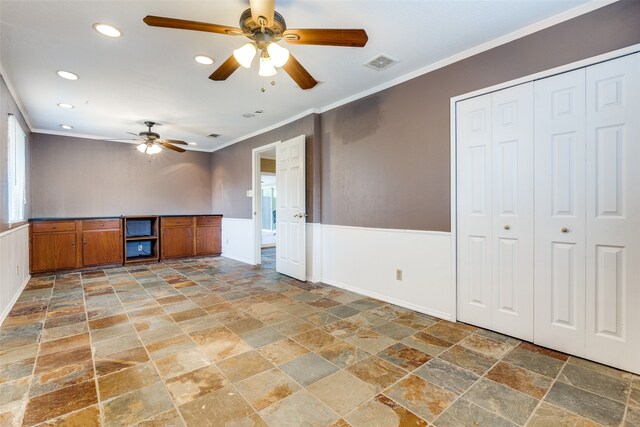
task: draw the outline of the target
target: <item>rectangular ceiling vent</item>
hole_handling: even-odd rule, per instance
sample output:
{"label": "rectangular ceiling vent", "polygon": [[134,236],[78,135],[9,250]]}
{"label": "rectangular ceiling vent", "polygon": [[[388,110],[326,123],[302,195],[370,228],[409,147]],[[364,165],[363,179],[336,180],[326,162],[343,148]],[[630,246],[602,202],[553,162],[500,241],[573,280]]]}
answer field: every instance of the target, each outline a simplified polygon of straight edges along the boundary
{"label": "rectangular ceiling vent", "polygon": [[207,136],[213,138],[218,138],[220,135],[221,134],[212,133]]}
{"label": "rectangular ceiling vent", "polygon": [[381,54],[367,63],[363,64],[364,66],[375,70],[380,71],[389,67],[398,62],[399,61],[383,54]]}

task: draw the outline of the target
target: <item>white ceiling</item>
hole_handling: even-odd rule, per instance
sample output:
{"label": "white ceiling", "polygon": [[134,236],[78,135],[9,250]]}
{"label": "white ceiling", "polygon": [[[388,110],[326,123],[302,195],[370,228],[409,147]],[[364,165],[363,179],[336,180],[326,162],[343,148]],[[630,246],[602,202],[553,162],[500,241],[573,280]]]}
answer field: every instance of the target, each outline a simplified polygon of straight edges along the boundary
{"label": "white ceiling", "polygon": [[[197,148],[209,151],[239,138],[288,119],[310,109],[320,109],[547,18],[584,4],[587,0],[490,0],[378,1],[276,0],[276,10],[283,15],[289,28],[365,28],[370,38],[365,48],[286,45],[294,55],[321,84],[309,91],[301,91],[283,71],[279,71],[272,86],[257,75],[257,60],[251,70],[240,68],[225,82],[213,82],[207,78],[235,49],[247,42],[245,38],[189,31],[148,27],[141,19],[148,14],[237,26],[240,13],[249,6],[247,0],[193,1],[2,1],[0,5],[0,66],[33,130],[45,133],[61,133],[100,138],[127,138],[126,132],[142,132],[145,120],[157,121],[162,125],[155,129],[162,137],[197,142]],[[382,53],[397,59],[398,63],[382,71],[372,70],[361,65]],[[91,27],[96,22],[110,23],[123,31],[123,37],[114,40],[98,34]],[[56,75],[56,70],[67,70],[80,75],[79,81],[64,81]],[[215,58],[214,65],[204,66],[192,60],[197,53]],[[64,110],[55,105],[60,102],[75,104],[74,110]],[[241,116],[257,110],[265,112],[249,119]],[[64,123],[75,127],[66,132],[58,126]],[[205,136],[211,133],[222,134],[216,139]],[[259,91],[266,84],[266,93]]]}

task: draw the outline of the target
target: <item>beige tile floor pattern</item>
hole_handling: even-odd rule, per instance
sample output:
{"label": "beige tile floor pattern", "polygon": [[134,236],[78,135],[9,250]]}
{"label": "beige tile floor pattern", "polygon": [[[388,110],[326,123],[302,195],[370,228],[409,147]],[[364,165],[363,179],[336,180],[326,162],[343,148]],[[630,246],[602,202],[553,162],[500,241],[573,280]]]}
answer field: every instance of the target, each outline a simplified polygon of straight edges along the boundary
{"label": "beige tile floor pattern", "polygon": [[0,330],[0,425],[125,426],[400,426],[557,426],[640,425],[640,377],[460,323],[451,323],[330,286],[299,282],[273,272],[273,253],[266,250],[262,269],[219,257],[32,278]]}

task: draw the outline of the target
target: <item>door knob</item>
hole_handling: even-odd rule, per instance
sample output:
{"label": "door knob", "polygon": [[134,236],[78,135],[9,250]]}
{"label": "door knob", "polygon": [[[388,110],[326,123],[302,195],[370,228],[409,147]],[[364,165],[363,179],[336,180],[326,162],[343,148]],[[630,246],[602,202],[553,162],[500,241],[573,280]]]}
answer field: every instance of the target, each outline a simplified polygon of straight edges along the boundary
{"label": "door knob", "polygon": [[568,231],[570,230],[566,227],[562,227],[564,228],[561,228],[561,232],[564,233],[570,232]]}
{"label": "door knob", "polygon": [[510,226],[509,225],[505,225],[504,228],[506,230],[510,230]]}

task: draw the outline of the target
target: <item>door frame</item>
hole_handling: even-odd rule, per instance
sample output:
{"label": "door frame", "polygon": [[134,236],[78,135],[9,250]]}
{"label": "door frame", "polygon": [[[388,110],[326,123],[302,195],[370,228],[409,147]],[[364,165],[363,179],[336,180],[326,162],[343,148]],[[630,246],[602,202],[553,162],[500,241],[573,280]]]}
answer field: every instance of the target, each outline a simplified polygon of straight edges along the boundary
{"label": "door frame", "polygon": [[[261,174],[260,167],[260,162],[261,154],[267,151],[275,149],[281,140],[252,149],[252,188],[251,192],[252,202],[252,219],[253,237],[252,241],[253,247],[253,265],[261,265],[262,234],[261,221],[262,208],[261,203],[261,185],[260,178]],[[277,163],[277,153],[276,155],[276,165]],[[277,180],[276,187],[277,189]]]}
{"label": "door frame", "polygon": [[451,210],[451,282],[452,286],[451,293],[451,321],[457,321],[457,165],[456,161],[457,153],[457,124],[456,120],[457,110],[456,105],[459,101],[483,95],[503,89],[514,86],[582,68],[606,61],[640,52],[640,43],[585,59],[508,81],[450,98],[450,156]]}

